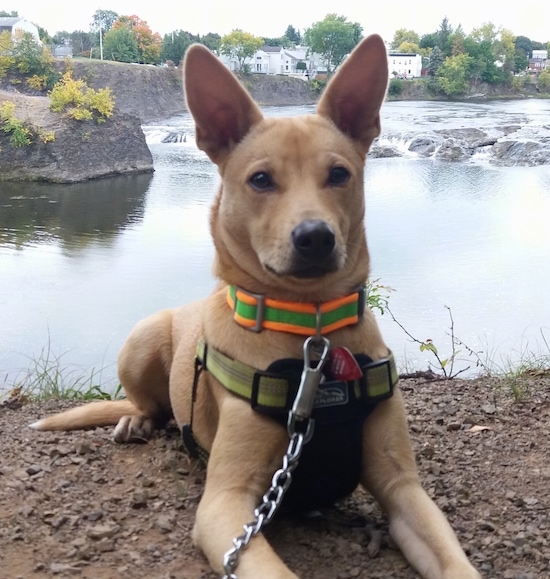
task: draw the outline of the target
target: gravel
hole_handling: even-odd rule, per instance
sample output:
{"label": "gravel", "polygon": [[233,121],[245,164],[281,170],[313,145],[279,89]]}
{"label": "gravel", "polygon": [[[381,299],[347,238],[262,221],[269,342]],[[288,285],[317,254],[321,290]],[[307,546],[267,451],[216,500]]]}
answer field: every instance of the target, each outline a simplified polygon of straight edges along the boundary
{"label": "gravel", "polygon": [[[166,579],[215,579],[202,555],[192,544],[190,534],[205,475],[204,467],[186,457],[175,427],[158,433],[147,445],[115,445],[109,428],[67,433],[39,433],[26,426],[40,417],[71,405],[67,401],[20,404],[18,398],[0,405],[0,578],[48,577],[117,578],[121,576]],[[543,373],[524,376],[522,400],[515,402],[509,383],[500,379],[455,380],[446,382],[405,379],[401,383],[409,413],[410,429],[424,486],[449,519],[467,553],[484,577],[510,579],[547,579],[550,572],[550,374]],[[368,495],[360,490],[334,508],[299,518],[280,515],[265,532],[286,563],[304,579],[417,578],[388,536],[386,518]]]}

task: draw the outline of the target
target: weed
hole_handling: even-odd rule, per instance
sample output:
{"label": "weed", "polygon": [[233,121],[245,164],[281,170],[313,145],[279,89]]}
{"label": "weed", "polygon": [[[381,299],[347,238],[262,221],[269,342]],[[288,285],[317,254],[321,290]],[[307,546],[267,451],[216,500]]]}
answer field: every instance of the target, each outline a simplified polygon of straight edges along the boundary
{"label": "weed", "polygon": [[49,399],[70,400],[109,400],[122,397],[122,386],[118,386],[114,393],[106,392],[99,384],[101,372],[94,369],[86,372],[80,369],[62,364],[62,357],[53,353],[49,341],[38,357],[29,358],[29,367],[24,371],[11,383],[5,383],[4,388],[9,390],[8,397],[12,398],[16,395],[19,399],[36,401]]}

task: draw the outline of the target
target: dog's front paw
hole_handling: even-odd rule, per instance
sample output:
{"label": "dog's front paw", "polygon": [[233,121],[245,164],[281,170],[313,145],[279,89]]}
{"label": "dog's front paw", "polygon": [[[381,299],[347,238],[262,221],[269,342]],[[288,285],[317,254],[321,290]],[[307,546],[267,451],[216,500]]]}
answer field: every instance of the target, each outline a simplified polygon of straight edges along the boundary
{"label": "dog's front paw", "polygon": [[140,442],[145,442],[150,439],[154,430],[154,423],[152,419],[139,414],[138,416],[123,416],[119,421],[115,428],[113,437],[115,442],[119,443]]}

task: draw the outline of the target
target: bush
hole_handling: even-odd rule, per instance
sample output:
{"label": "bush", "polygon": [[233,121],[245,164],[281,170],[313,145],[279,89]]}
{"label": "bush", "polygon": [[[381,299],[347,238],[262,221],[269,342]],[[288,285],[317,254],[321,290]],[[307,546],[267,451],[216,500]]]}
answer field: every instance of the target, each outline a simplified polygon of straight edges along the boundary
{"label": "bush", "polygon": [[550,70],[546,69],[545,69],[539,74],[538,79],[538,86],[546,92],[550,87]]}
{"label": "bush", "polygon": [[6,100],[0,107],[0,129],[4,132],[10,134],[10,141],[13,146],[17,147],[26,146],[32,144],[31,135],[31,131],[25,126],[23,122],[14,117],[15,103]]}
{"label": "bush", "polygon": [[67,110],[72,119],[81,121],[94,119],[95,112],[97,122],[103,122],[112,115],[114,108],[114,100],[109,88],[101,89],[97,91],[87,86],[86,82],[81,79],[74,79],[70,69],[62,77],[62,79],[55,85],[50,93],[51,102],[50,107],[52,111],[59,112]]}
{"label": "bush", "polygon": [[399,79],[393,78],[389,81],[388,94],[390,96],[398,96],[402,94],[403,90],[403,81]]}

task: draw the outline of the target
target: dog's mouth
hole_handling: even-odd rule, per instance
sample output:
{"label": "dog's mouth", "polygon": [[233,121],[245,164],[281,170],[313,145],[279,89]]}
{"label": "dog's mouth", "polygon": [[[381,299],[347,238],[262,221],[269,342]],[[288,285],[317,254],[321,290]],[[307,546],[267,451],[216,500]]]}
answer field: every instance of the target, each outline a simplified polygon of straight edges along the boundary
{"label": "dog's mouth", "polygon": [[292,277],[300,279],[314,279],[323,277],[338,270],[338,267],[334,260],[327,260],[327,262],[321,264],[317,263],[295,263],[288,269],[284,271],[279,271],[268,265],[264,265],[265,269],[270,273],[279,277]]}

